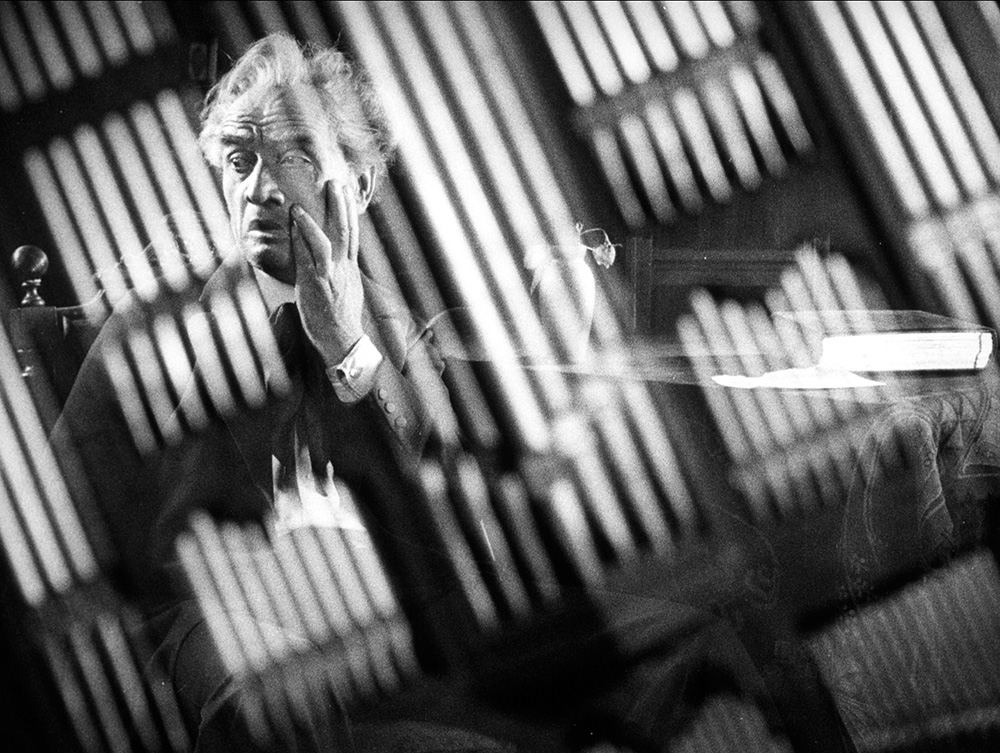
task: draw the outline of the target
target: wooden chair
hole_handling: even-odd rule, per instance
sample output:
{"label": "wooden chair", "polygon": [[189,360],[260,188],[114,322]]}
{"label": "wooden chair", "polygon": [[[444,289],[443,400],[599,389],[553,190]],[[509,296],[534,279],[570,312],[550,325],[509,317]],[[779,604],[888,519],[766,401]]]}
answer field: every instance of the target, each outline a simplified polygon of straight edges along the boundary
{"label": "wooden chair", "polygon": [[50,429],[69,394],[83,360],[98,334],[107,308],[102,295],[87,303],[68,307],[49,306],[43,298],[42,286],[49,267],[48,257],[43,250],[35,246],[21,246],[14,252],[11,262],[20,297],[19,306],[10,311],[8,322],[10,336],[22,375],[27,382],[46,428]]}
{"label": "wooden chair", "polygon": [[[692,289],[702,287],[719,296],[741,301],[761,299],[766,291],[779,285],[783,271],[794,264],[797,248],[669,248],[661,245],[650,235],[637,235],[627,240],[624,251],[626,269],[631,290],[631,317],[635,333],[639,335],[666,336],[672,335],[677,318],[687,311],[687,298]],[[873,301],[884,299],[897,308],[903,308],[903,297],[888,271],[875,259],[851,252],[845,255],[864,293]],[[881,302],[873,308],[885,308]]]}

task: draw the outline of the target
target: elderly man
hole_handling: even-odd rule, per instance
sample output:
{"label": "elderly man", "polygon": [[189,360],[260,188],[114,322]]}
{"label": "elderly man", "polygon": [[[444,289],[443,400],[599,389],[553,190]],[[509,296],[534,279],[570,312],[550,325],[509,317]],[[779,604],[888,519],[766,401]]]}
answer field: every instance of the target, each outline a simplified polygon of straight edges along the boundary
{"label": "elderly man", "polygon": [[[307,58],[289,37],[269,37],[251,48],[209,94],[200,140],[207,158],[220,172],[237,253],[230,254],[205,286],[201,299],[234,290],[248,278],[258,284],[292,377],[292,395],[272,402],[270,422],[257,422],[249,434],[233,431],[242,464],[263,494],[264,512],[280,531],[300,525],[330,522],[337,502],[331,475],[371,459],[359,454],[367,437],[391,437],[399,461],[405,464],[419,453],[429,425],[413,386],[403,375],[415,328],[404,308],[361,272],[359,265],[359,214],[366,210],[389,153],[388,137],[371,93],[363,87],[340,52],[328,49]],[[192,479],[181,497],[233,496],[231,482],[219,490],[211,482],[218,477],[214,467],[210,478]]]}
{"label": "elderly man", "polygon": [[[390,153],[390,139],[373,94],[340,52],[304,50],[291,38],[272,35],[251,47],[207,96],[200,142],[207,160],[220,172],[235,247],[200,290],[164,291],[154,306],[134,294],[119,304],[83,367],[53,438],[57,447],[75,446],[95,490],[121,563],[119,584],[153,616],[149,625],[200,750],[234,749],[251,743],[240,689],[223,666],[203,617],[177,568],[174,543],[195,510],[206,510],[219,519],[259,523],[274,537],[305,526],[359,528],[353,511],[339,498],[333,474],[375,499],[403,499],[404,471],[419,458],[431,424],[418,396],[420,384],[406,366],[418,332],[406,310],[359,268],[359,215],[366,210]],[[289,380],[268,396],[266,408],[230,416],[167,451],[149,456],[136,450],[104,361],[105,348],[134,329],[148,326],[152,310],[180,311],[195,299],[211,314],[214,303],[250,282],[261,292]],[[424,749],[415,740],[450,750],[493,750],[498,746],[478,735],[423,726],[407,737],[406,750]],[[335,708],[330,709],[334,723],[293,731],[288,743],[308,749],[345,745],[346,732]],[[200,399],[197,377],[175,407],[175,417],[184,416],[187,403]],[[381,746],[400,742],[381,731],[375,737]]]}

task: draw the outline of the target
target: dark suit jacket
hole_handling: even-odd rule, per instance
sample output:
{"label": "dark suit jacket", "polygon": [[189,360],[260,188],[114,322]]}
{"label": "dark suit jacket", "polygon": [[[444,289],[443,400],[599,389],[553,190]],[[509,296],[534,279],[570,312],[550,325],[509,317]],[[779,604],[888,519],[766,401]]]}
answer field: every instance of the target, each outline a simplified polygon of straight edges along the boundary
{"label": "dark suit jacket", "polygon": [[164,568],[173,558],[173,542],[194,509],[205,509],[218,518],[263,523],[272,507],[272,455],[283,452],[274,440],[285,432],[281,423],[296,411],[305,410],[322,426],[322,443],[337,475],[368,499],[405,499],[408,474],[419,458],[431,426],[416,381],[428,379],[425,369],[418,378],[406,370],[417,331],[407,310],[367,277],[365,329],[384,355],[373,390],[359,402],[349,406],[337,400],[316,352],[293,332],[298,319],[276,334],[294,385],[291,396],[269,399],[265,409],[247,410],[213,421],[207,431],[185,437],[181,444],[149,454],[139,454],[131,438],[126,418],[105,365],[105,350],[137,330],[150,331],[154,316],[173,316],[199,299],[209,312],[214,298],[253,276],[244,259],[232,254],[203,287],[176,293],[165,289],[152,303],[130,294],[116,308],[86,359],[52,437],[58,454],[75,451],[83,462],[82,474],[90,482],[119,560],[120,584],[127,593],[153,606],[181,595]]}

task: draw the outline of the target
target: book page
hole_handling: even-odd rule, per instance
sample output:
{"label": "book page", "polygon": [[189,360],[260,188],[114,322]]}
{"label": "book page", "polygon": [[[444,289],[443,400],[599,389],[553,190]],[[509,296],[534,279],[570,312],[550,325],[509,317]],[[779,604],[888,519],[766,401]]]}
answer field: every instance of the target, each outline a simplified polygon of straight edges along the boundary
{"label": "book page", "polygon": [[764,388],[775,389],[824,390],[884,386],[883,382],[868,379],[848,371],[817,366],[803,368],[793,368],[770,372],[756,377],[737,375],[716,375],[712,377],[713,381],[725,387],[744,389]]}

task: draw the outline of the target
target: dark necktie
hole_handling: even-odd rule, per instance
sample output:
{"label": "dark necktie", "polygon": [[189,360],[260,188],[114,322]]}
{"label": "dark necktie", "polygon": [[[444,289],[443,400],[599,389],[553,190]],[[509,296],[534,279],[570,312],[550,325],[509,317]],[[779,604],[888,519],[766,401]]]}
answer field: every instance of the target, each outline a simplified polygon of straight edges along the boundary
{"label": "dark necktie", "polygon": [[326,403],[334,397],[322,360],[308,341],[303,329],[297,307],[292,303],[284,303],[273,312],[271,319],[278,348],[286,367],[292,387],[288,397],[269,399],[272,454],[275,460],[274,475],[274,492],[284,500],[297,500],[304,485],[324,496],[332,495],[329,463],[330,455],[323,423]]}

